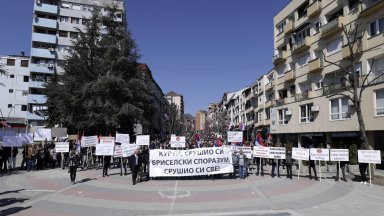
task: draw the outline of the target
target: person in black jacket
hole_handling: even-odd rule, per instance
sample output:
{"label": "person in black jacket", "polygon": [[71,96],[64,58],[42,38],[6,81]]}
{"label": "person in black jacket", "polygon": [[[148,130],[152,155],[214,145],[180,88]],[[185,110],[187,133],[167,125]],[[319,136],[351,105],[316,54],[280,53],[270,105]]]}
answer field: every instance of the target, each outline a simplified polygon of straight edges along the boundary
{"label": "person in black jacket", "polygon": [[136,183],[137,175],[140,170],[140,167],[141,163],[138,149],[137,148],[134,152],[134,154],[130,156],[130,161],[129,159],[130,164],[130,168],[132,173],[132,184],[135,185]]}
{"label": "person in black jacket", "polygon": [[292,178],[292,164],[293,164],[291,152],[289,149],[286,154],[285,164],[287,169],[286,168],[287,172],[287,178],[293,179]]}
{"label": "person in black jacket", "polygon": [[108,176],[109,176],[108,171],[108,170],[110,166],[111,156],[104,156],[103,172],[103,177]]}
{"label": "person in black jacket", "polygon": [[310,155],[309,166],[309,174],[311,181],[312,179],[312,175],[311,170],[313,169],[314,174],[316,182],[318,180],[317,175],[316,169],[316,165],[314,160],[311,160],[311,156]]}
{"label": "person in black jacket", "polygon": [[76,152],[74,148],[70,150],[69,157],[69,165],[70,173],[70,177],[72,184],[75,184],[76,174],[79,158],[79,154]]}

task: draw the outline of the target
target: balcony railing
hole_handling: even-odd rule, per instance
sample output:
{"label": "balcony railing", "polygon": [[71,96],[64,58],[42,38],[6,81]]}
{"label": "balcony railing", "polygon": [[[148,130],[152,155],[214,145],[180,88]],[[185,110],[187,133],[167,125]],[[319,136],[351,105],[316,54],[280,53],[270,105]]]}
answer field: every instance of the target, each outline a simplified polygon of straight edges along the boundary
{"label": "balcony railing", "polygon": [[376,12],[378,10],[382,9],[382,8],[384,4],[384,0],[363,0],[361,3],[361,11],[360,15],[363,16]]}
{"label": "balcony railing", "polygon": [[39,3],[35,2],[34,9],[36,11],[47,13],[56,14],[58,13],[58,6],[49,4],[41,3]]}
{"label": "balcony railing", "polygon": [[320,70],[323,69],[324,63],[324,62],[323,58],[317,58],[313,60],[311,60],[308,64],[308,71],[311,72],[315,72]]}
{"label": "balcony railing", "polygon": [[291,70],[284,73],[284,81],[287,81],[292,80],[296,78],[295,73],[295,71],[293,70]]}
{"label": "balcony railing", "polygon": [[305,91],[299,94],[296,94],[295,97],[295,101],[297,102],[305,100],[309,99],[308,98],[308,91]]}
{"label": "balcony railing", "polygon": [[310,36],[308,36],[303,39],[298,41],[294,44],[293,45],[293,52],[299,52],[299,51],[310,47],[312,43],[312,37]]}
{"label": "balcony railing", "polygon": [[320,13],[321,9],[321,1],[315,0],[317,1],[315,1],[308,7],[307,12],[307,16],[309,17],[313,17],[319,13]]}
{"label": "balcony railing", "polygon": [[324,37],[325,36],[330,35],[330,33],[336,32],[336,31],[341,29],[343,24],[344,24],[344,16],[340,16],[326,24],[321,27],[322,36]]}
{"label": "balcony railing", "polygon": [[334,83],[336,84],[331,84],[327,86],[324,86],[323,89],[323,95],[328,95],[336,93],[346,89],[346,85],[341,83]]}
{"label": "balcony railing", "polygon": [[293,25],[293,21],[288,21],[285,26],[285,34],[289,34],[290,33],[294,30]]}
{"label": "balcony railing", "polygon": [[287,51],[282,51],[280,52],[279,52],[275,55],[273,57],[273,63],[276,64],[280,63],[281,62],[286,60],[288,56]]}
{"label": "balcony railing", "polygon": [[[363,50],[361,41],[356,41],[353,45],[352,50],[354,55],[360,54]],[[352,57],[351,54],[349,47],[349,45],[347,44],[345,45],[344,45],[342,49],[342,53],[343,59],[350,59]]]}

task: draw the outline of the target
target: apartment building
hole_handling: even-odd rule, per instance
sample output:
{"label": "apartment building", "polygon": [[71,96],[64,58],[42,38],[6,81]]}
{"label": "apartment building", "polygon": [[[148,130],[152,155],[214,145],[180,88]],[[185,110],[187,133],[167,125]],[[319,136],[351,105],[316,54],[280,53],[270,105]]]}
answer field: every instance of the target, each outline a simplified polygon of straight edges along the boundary
{"label": "apartment building", "polygon": [[205,126],[207,118],[207,112],[204,110],[200,110],[196,112],[195,129],[196,131],[200,131],[205,130]]}
{"label": "apartment building", "polygon": [[182,117],[183,117],[184,113],[184,104],[183,95],[177,93],[173,91],[169,91],[165,96],[168,101],[170,104],[174,104],[176,106],[178,113],[179,116]]}
{"label": "apartment building", "polygon": [[[0,107],[0,121],[5,121],[8,125],[14,127],[12,128],[26,128],[27,100],[28,93],[29,73],[29,56],[25,56],[23,52],[21,55],[16,55],[0,56],[0,64],[7,73],[8,74],[4,76],[0,76],[0,83],[4,84],[0,87],[0,96],[1,100]],[[4,129],[5,125],[0,125]],[[25,131],[25,129],[20,130]]]}
{"label": "apartment building", "polygon": [[32,22],[32,29],[31,52],[29,68],[30,72],[27,119],[30,125],[37,126],[44,125],[46,118],[46,98],[44,94],[44,85],[54,73],[63,75],[64,71],[60,66],[69,54],[72,46],[72,40],[76,38],[78,34],[77,29],[84,30],[84,26],[88,21],[91,16],[94,9],[99,8],[104,14],[106,5],[112,3],[116,4],[120,12],[116,14],[116,22],[125,22],[125,8],[123,0],[67,0],[63,1],[59,0],[35,0]]}
{"label": "apartment building", "polygon": [[[301,145],[328,143],[336,147],[347,147],[351,144],[359,142],[359,126],[354,106],[344,95],[351,95],[349,85],[343,72],[338,66],[345,68],[350,64],[351,53],[347,43],[348,39],[357,41],[352,48],[355,54],[354,72],[359,76],[359,89],[366,76],[368,81],[376,80],[364,90],[362,101],[362,110],[368,137],[368,143],[376,149],[384,150],[384,88],[384,77],[379,77],[384,71],[384,0],[321,0],[293,0],[274,17],[274,46],[275,54],[272,59],[274,64],[274,78],[269,89],[265,88],[266,100],[265,108],[270,107],[271,122],[270,127],[271,132],[278,141],[297,143]],[[356,38],[353,34],[347,37],[343,32],[343,25],[348,29],[356,28],[357,24]]]}

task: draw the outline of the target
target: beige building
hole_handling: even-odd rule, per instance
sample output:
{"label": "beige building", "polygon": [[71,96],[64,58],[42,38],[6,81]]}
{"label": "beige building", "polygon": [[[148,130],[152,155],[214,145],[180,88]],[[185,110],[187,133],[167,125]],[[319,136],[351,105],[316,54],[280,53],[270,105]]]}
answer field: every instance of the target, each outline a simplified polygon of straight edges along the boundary
{"label": "beige building", "polygon": [[205,127],[207,116],[207,112],[204,110],[200,110],[196,112],[195,130],[197,131],[201,131],[205,129]]}
{"label": "beige building", "polygon": [[[368,137],[369,144],[376,149],[384,150],[384,76],[380,77],[384,70],[384,0],[351,0],[325,0],[319,1],[309,0],[293,0],[274,17],[274,46],[275,54],[273,58],[274,70],[267,75],[272,77],[270,86],[265,86],[266,102],[264,107],[270,106],[270,130],[278,140],[285,142],[292,142],[301,145],[328,143],[338,147],[346,147],[350,144],[359,142],[359,126],[355,109],[352,102],[342,95],[350,95],[350,85],[342,71],[337,65],[346,68],[351,65],[348,39],[343,32],[343,25],[348,29],[357,27],[355,44],[352,48],[355,53],[355,72],[359,78],[359,89],[365,77],[374,83],[365,89],[362,99],[362,110]],[[355,37],[351,34],[349,38],[352,42]],[[327,63],[328,60],[336,64]]]}
{"label": "beige building", "polygon": [[179,116],[183,116],[184,114],[184,104],[183,95],[176,93],[172,91],[165,95],[166,98],[170,104],[174,104],[176,107],[178,111]]}

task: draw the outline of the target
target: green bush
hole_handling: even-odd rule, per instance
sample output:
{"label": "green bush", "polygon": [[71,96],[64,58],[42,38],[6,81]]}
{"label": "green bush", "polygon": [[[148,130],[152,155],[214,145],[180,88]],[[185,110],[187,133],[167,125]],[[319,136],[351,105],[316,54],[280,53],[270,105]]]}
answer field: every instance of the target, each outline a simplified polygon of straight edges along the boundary
{"label": "green bush", "polygon": [[351,165],[357,165],[358,163],[357,157],[358,153],[358,148],[356,144],[352,144],[351,146],[350,144],[349,151],[349,161]]}

